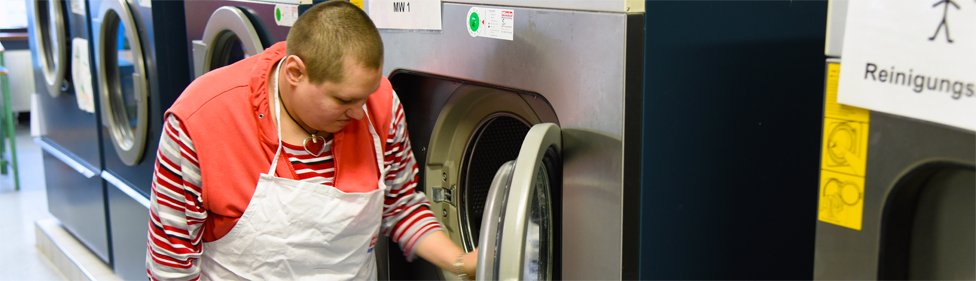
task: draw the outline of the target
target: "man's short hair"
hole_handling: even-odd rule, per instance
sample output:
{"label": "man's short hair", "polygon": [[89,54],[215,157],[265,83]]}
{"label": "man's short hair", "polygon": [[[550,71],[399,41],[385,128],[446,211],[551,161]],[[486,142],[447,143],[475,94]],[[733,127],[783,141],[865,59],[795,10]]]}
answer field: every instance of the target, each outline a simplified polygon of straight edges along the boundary
{"label": "man's short hair", "polygon": [[285,52],[289,55],[297,55],[304,63],[311,82],[320,83],[325,81],[338,82],[344,78],[343,60],[348,56],[363,66],[377,69],[381,67],[383,56],[383,45],[378,30],[365,12],[353,4],[346,1],[334,0],[316,5],[301,15],[290,30],[286,40],[287,44]]}

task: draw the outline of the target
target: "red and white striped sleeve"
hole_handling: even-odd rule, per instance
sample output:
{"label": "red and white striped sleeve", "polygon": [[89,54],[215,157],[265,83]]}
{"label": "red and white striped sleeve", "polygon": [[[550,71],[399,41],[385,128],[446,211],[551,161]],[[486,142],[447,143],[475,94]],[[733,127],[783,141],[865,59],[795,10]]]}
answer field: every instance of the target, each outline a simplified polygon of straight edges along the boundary
{"label": "red and white striped sleeve", "polygon": [[398,98],[394,92],[393,103],[393,118],[386,143],[386,150],[384,154],[384,160],[388,173],[384,181],[389,188],[386,192],[382,232],[399,244],[408,260],[412,260],[415,256],[415,245],[430,233],[441,230],[441,226],[430,210],[429,202],[422,192],[415,192],[419,180],[418,167],[411,148],[406,126],[403,109]]}
{"label": "red and white striped sleeve", "polygon": [[150,199],[150,215],[146,263],[148,277],[152,280],[198,280],[200,273],[199,260],[202,248],[202,231],[207,215],[201,200],[201,179],[199,165],[194,147],[181,122],[174,115],[169,115],[166,120],[158,148]]}

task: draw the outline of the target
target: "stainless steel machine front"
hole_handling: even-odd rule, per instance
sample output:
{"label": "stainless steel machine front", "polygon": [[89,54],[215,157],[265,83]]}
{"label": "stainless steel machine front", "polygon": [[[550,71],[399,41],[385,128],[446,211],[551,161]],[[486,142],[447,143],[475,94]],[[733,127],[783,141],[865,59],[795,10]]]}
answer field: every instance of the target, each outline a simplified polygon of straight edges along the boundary
{"label": "stainless steel machine front", "polygon": [[[544,188],[547,194],[535,194],[531,208],[552,202],[554,218],[561,218],[553,247],[563,251],[554,257],[555,272],[551,277],[567,279],[627,279],[637,260],[637,239],[630,239],[637,231],[637,212],[639,152],[629,153],[628,147],[639,146],[639,136],[624,128],[640,125],[640,104],[625,102],[642,94],[643,12],[589,11],[444,3],[442,7],[443,31],[381,30],[385,48],[384,74],[389,75],[405,108],[414,151],[417,155],[421,171],[438,173],[421,176],[428,191],[434,213],[444,222],[448,232],[460,232],[462,228],[454,223],[479,223],[475,220],[461,218],[461,196],[455,196],[466,188],[462,180],[458,186],[442,187],[439,183],[478,169],[491,169],[491,175],[499,166],[486,167],[460,165],[454,170],[443,169],[452,161],[438,162],[438,139],[448,134],[472,142],[479,140],[481,130],[456,129],[458,122],[442,122],[462,96],[497,95],[519,96],[494,92],[521,92],[521,101],[476,103],[468,116],[455,117],[475,124],[493,117],[484,110],[511,115],[527,125],[516,138],[525,137],[529,127],[541,123],[557,123],[557,135],[561,135],[561,169],[539,169],[537,165],[522,169],[538,169],[546,179],[546,173],[561,173],[561,185]],[[513,41],[469,36],[467,17],[474,6],[510,10],[515,14]],[[542,255],[523,248],[525,262]],[[524,235],[546,238],[547,234],[532,233],[535,229],[522,229]],[[488,90],[469,90],[472,84]],[[529,108],[532,115],[513,108]],[[412,278],[440,278],[435,276],[408,276]],[[451,233],[452,238],[462,241],[461,235]],[[530,276],[526,269],[519,278]]]}

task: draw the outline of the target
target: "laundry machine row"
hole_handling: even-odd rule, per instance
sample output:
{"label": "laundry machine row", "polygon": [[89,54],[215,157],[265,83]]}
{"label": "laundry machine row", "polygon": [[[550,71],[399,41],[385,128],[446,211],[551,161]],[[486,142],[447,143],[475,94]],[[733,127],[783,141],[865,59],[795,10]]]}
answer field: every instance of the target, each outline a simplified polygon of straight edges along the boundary
{"label": "laundry machine row", "polygon": [[[647,155],[665,149],[651,145],[663,139],[646,137],[654,133],[691,134],[686,130],[665,130],[660,127],[661,113],[649,113],[647,102],[666,89],[646,86],[647,71],[644,4],[637,0],[573,2],[487,0],[442,2],[443,29],[434,33],[381,29],[386,48],[384,74],[388,75],[404,106],[414,149],[422,172],[420,190],[426,193],[450,237],[467,249],[480,248],[484,262],[478,268],[482,278],[553,279],[633,279],[660,276],[643,271],[677,250],[647,251],[648,246],[661,246],[652,236],[686,232],[665,230],[664,215],[693,220],[702,218],[678,212],[670,201],[692,203],[668,187],[679,187],[682,183],[661,178],[649,168],[684,161],[673,154]],[[97,94],[100,110],[103,157],[101,176],[105,179],[111,256],[117,272],[125,278],[144,278],[144,252],[147,222],[147,202],[154,156],[165,110],[192,77],[255,53],[269,44],[286,39],[287,29],[274,19],[277,4],[257,1],[141,1],[107,0],[89,2]],[[381,279],[447,278],[451,275],[421,264],[405,265],[396,247],[385,247],[390,253],[379,259]],[[493,16],[511,11],[512,40],[488,38],[472,16]],[[770,197],[802,193],[761,188]],[[671,262],[675,271],[686,270],[687,261]],[[681,244],[716,240],[705,238],[680,240]],[[802,160],[766,157],[796,165]],[[172,48],[166,43],[187,42],[186,48]],[[786,169],[795,165],[770,168],[794,176]],[[715,146],[703,140],[689,143]],[[776,132],[795,132],[778,126]]]}

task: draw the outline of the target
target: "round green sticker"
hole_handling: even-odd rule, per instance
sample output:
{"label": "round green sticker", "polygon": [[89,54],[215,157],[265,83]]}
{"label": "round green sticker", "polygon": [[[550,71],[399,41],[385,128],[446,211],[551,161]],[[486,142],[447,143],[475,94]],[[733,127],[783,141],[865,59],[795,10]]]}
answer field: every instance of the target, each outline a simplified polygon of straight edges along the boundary
{"label": "round green sticker", "polygon": [[469,17],[469,27],[471,31],[476,31],[479,29],[480,25],[480,18],[477,12],[472,12]]}
{"label": "round green sticker", "polygon": [[276,7],[275,11],[275,15],[276,21],[281,21],[281,11],[280,7]]}

